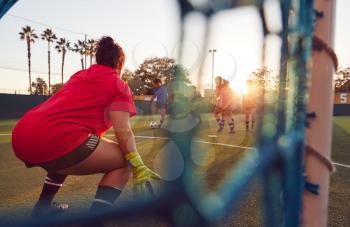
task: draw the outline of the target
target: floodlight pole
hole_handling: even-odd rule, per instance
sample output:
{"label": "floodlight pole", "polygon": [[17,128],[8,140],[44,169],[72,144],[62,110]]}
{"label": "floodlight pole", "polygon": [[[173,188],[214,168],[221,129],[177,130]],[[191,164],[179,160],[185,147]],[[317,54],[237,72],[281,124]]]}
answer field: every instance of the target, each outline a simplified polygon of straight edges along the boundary
{"label": "floodlight pole", "polygon": [[[309,100],[307,109],[309,113],[314,112],[314,118],[309,119],[309,126],[306,130],[306,144],[319,153],[305,152],[305,166],[306,180],[311,183],[318,184],[320,188],[318,196],[307,191],[304,192],[303,203],[302,226],[311,227],[326,227],[328,214],[327,210],[328,206],[328,199],[330,176],[330,166],[328,169],[325,162],[320,159],[317,154],[321,154],[321,156],[330,159],[331,153],[332,131],[333,104],[334,88],[333,74],[336,67],[331,58],[324,49],[323,51],[314,50],[312,54],[311,81],[311,85],[309,91]],[[329,47],[333,47],[334,37],[334,27],[335,5],[335,0],[315,0],[315,9],[323,15],[317,19],[315,27],[315,36],[319,37]]]}
{"label": "floodlight pole", "polygon": [[217,52],[217,49],[210,49],[209,52],[212,53],[212,78],[211,82],[212,86],[212,89],[214,89],[214,60],[215,52]]}

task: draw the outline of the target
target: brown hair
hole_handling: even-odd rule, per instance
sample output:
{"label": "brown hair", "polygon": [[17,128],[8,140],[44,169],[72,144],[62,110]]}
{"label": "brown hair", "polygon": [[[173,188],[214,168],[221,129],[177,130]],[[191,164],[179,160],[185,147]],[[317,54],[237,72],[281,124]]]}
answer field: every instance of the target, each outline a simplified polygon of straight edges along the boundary
{"label": "brown hair", "polygon": [[123,65],[125,60],[125,55],[123,50],[118,44],[114,42],[113,38],[112,38],[108,36],[104,36],[98,41],[97,45],[96,54],[96,60],[97,64],[99,64],[107,66],[113,68],[117,68],[118,65],[121,64]]}
{"label": "brown hair", "polygon": [[229,81],[225,79],[222,79],[222,84],[226,86],[229,85]]}
{"label": "brown hair", "polygon": [[162,81],[158,78],[157,78],[153,80],[153,83],[156,84],[162,83]]}
{"label": "brown hair", "polygon": [[216,76],[215,79],[215,80],[219,80],[221,84],[223,80],[224,79],[220,76]]}

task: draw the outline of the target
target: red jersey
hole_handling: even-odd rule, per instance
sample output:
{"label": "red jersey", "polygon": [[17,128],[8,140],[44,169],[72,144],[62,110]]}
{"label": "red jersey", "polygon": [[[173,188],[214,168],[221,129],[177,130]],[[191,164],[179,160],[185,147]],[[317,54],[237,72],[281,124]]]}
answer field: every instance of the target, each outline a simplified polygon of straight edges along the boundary
{"label": "red jersey", "polygon": [[228,86],[223,86],[221,90],[221,108],[226,109],[231,109],[233,108],[234,94],[232,89],[227,85]]}
{"label": "red jersey", "polygon": [[12,144],[15,154],[19,159],[33,163],[41,163],[56,159],[68,153],[77,147],[91,134],[101,135],[111,127],[112,125],[108,112],[112,110],[129,112],[131,117],[136,114],[136,110],[131,92],[127,84],[120,78],[115,70],[106,66],[95,64],[88,69],[80,71],[73,75],[65,85],[54,95],[46,101],[27,112],[16,125],[12,133]]}
{"label": "red jersey", "polygon": [[222,89],[223,89],[223,85],[221,84],[219,85],[217,85],[215,90],[216,94],[216,96],[218,99],[221,95]]}

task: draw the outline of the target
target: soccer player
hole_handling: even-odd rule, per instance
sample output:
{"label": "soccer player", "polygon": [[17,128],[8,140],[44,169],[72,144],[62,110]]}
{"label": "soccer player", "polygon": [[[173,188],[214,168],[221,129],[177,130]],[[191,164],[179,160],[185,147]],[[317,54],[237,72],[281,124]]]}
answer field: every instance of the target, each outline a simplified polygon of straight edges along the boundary
{"label": "soccer player", "polygon": [[156,97],[156,102],[155,104],[156,108],[156,112],[159,112],[161,116],[159,125],[159,129],[161,127],[164,121],[167,110],[167,106],[168,94],[167,88],[165,84],[164,83],[163,85],[161,80],[157,78],[158,79],[154,79],[153,83],[155,90],[154,94],[151,99],[151,103],[153,102]]}
{"label": "soccer player", "polygon": [[229,81],[224,79],[222,81],[221,96],[221,100],[222,120],[222,127],[224,127],[225,120],[226,120],[228,124],[230,129],[229,133],[234,133],[235,126],[234,121],[233,115],[234,101],[234,96],[233,91],[229,86]]}
{"label": "soccer player", "polygon": [[[104,174],[98,185],[95,197],[90,209],[91,214],[109,209],[121,193],[128,180],[131,173],[133,173],[133,182],[137,189],[143,187],[152,178],[159,179],[158,175],[145,166],[137,150],[132,129],[128,119],[136,114],[135,108],[131,92],[127,84],[121,80],[120,76],[125,59],[124,50],[110,37],[102,37],[98,42],[96,54],[96,64],[85,70],[78,71],[69,80],[56,94],[46,101],[27,112],[20,120],[13,129],[12,140],[13,149],[17,157],[25,163],[27,167],[41,167],[48,172],[39,198],[32,212],[32,218],[43,217],[59,213],[66,209],[67,205],[52,203],[54,196],[62,186],[68,175],[87,175],[100,173]],[[118,143],[103,137],[104,133],[112,126]]]}
{"label": "soccer player", "polygon": [[[249,129],[253,130],[255,125],[256,106],[257,104],[256,96],[256,92],[253,87],[253,83],[252,80],[248,80],[246,81],[247,87],[247,92],[243,99],[243,107],[245,115],[246,132],[247,131],[249,131]],[[251,125],[250,123],[251,121]]]}
{"label": "soccer player", "polygon": [[220,132],[223,130],[224,126],[224,120],[222,117],[222,109],[221,105],[222,101],[222,94],[223,80],[221,76],[217,76],[215,79],[216,89],[215,88],[216,99],[216,103],[214,109],[214,116],[218,124],[218,132]]}

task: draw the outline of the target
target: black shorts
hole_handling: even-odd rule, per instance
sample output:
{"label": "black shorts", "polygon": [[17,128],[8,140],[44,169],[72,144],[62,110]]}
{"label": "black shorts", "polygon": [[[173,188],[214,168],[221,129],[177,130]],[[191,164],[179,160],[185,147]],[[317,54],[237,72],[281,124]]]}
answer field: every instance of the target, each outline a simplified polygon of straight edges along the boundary
{"label": "black shorts", "polygon": [[24,160],[25,165],[29,168],[34,167],[40,167],[44,168],[47,172],[52,173],[56,172],[60,170],[65,169],[74,165],[82,161],[92,154],[92,153],[97,147],[100,141],[100,137],[95,135],[90,135],[84,142],[72,151],[54,160],[49,161],[44,163],[32,163],[25,161]]}

